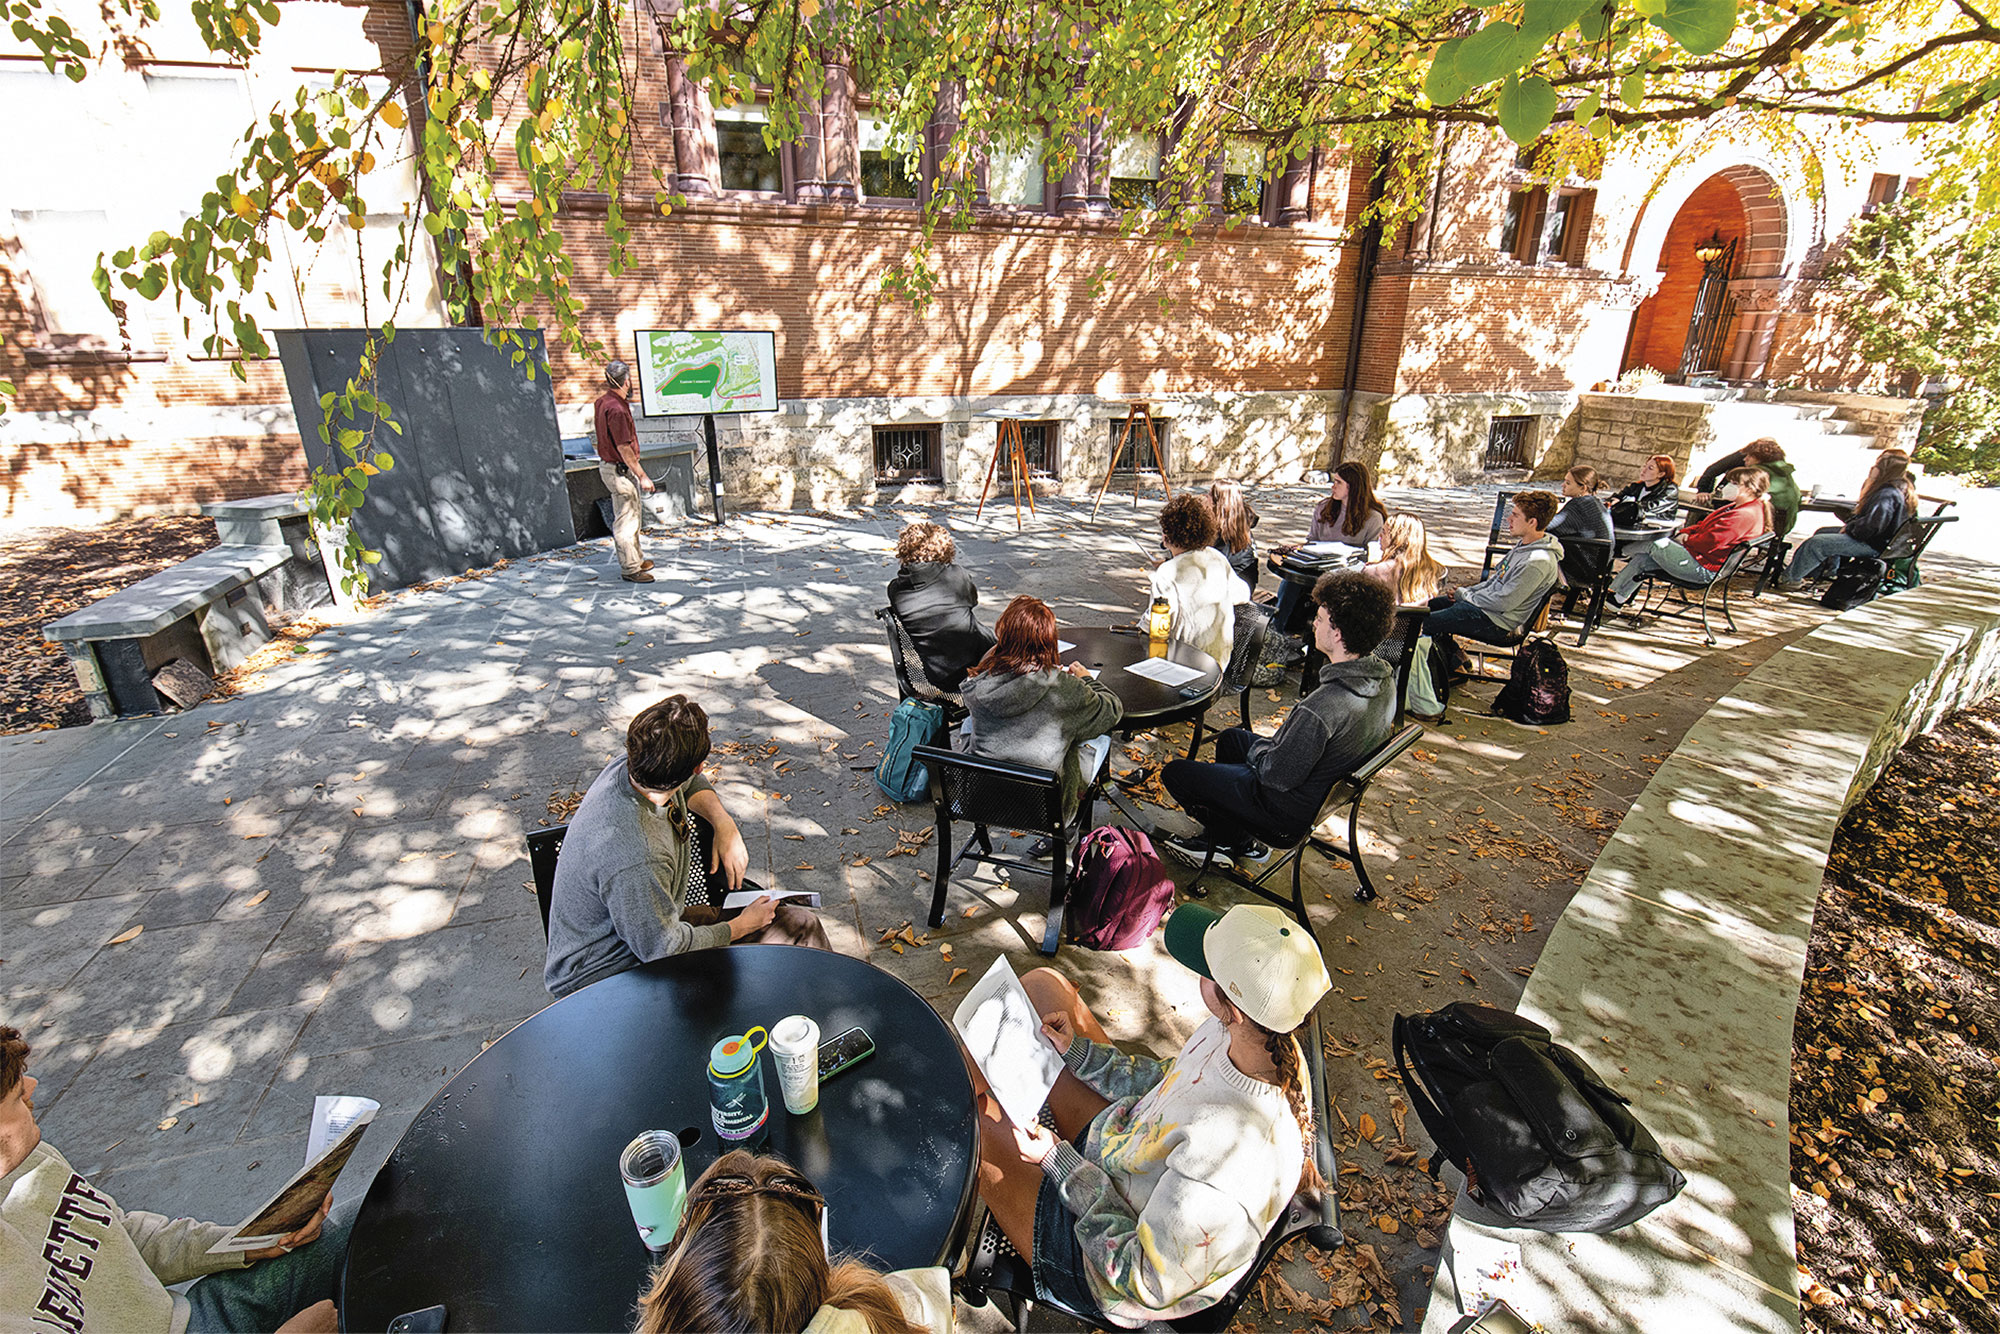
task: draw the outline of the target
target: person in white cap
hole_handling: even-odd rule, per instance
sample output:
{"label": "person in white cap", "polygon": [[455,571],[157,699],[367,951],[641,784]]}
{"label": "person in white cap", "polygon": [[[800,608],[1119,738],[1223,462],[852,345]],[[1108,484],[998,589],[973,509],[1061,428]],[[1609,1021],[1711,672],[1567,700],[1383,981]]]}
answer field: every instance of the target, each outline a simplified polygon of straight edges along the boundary
{"label": "person in white cap", "polygon": [[593,404],[593,421],[601,478],[613,502],[613,536],[622,576],[627,582],[654,583],[653,562],[644,558],[637,539],[642,525],[641,495],[655,491],[655,484],[641,466],[634,423],[629,405],[631,389],[630,368],[624,361],[612,360],[606,365],[604,376],[607,389]]}
{"label": "person in white cap", "polygon": [[1239,905],[1222,914],[1185,904],[1167,922],[1168,952],[1202,977],[1201,994],[1211,1015],[1168,1062],[1126,1054],[1114,1046],[1067,979],[1041,968],[1022,979],[1066,1068],[1048,1098],[1060,1139],[1041,1126],[1015,1127],[989,1094],[980,1096],[981,1194],[1008,1241],[1031,1263],[1037,1291],[1089,1319],[1128,1328],[1187,1315],[1218,1302],[1244,1276],[1268,1231],[1300,1187],[1321,1183],[1310,1151],[1313,1123],[1298,1031],[1331,983],[1311,931],[1274,907]]}

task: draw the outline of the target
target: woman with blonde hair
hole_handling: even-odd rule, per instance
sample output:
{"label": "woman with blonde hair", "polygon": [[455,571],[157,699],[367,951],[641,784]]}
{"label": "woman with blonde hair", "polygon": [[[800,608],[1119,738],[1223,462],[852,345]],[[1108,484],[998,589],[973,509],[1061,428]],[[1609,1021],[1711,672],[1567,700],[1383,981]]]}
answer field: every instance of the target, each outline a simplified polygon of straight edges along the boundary
{"label": "woman with blonde hair", "polygon": [[854,1260],[833,1261],[826,1251],[821,1227],[826,1202],[814,1186],[784,1159],[731,1150],[704,1171],[689,1191],[681,1226],[639,1299],[638,1334],[749,1334],[776,1331],[819,1334],[947,1334],[954,1326],[948,1272],[937,1267],[882,1274]]}
{"label": "woman with blonde hair", "polygon": [[1445,567],[1429,553],[1426,529],[1415,515],[1400,513],[1389,518],[1382,530],[1380,541],[1382,559],[1364,566],[1363,573],[1387,586],[1400,604],[1424,603],[1437,594]]}

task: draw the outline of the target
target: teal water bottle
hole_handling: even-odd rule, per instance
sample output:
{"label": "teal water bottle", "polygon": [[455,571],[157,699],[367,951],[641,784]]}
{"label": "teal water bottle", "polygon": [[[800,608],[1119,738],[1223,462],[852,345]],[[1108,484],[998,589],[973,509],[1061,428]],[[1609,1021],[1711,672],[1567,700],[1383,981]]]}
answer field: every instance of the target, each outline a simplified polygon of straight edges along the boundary
{"label": "teal water bottle", "polygon": [[760,1055],[765,1045],[767,1031],[760,1025],[741,1035],[724,1038],[713,1046],[707,1072],[710,1089],[712,1121],[718,1136],[725,1141],[738,1142],[749,1139],[765,1126],[769,1110],[762,1080]]}

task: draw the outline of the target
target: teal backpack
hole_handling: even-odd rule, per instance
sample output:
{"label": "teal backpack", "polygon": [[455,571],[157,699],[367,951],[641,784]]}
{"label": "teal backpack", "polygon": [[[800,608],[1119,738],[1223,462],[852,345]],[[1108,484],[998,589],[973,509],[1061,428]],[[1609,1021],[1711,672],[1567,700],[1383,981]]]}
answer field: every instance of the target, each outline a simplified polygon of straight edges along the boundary
{"label": "teal backpack", "polygon": [[874,775],[878,787],[890,800],[900,803],[922,800],[929,796],[930,774],[928,767],[914,760],[914,749],[919,746],[934,746],[942,743],[945,731],[944,711],[940,705],[905,697],[891,716],[889,737]]}

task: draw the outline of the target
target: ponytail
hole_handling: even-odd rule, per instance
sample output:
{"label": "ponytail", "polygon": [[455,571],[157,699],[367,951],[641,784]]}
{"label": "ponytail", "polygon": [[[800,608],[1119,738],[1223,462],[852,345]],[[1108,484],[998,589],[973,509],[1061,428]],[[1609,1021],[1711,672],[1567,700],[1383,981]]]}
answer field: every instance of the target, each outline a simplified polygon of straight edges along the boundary
{"label": "ponytail", "polygon": [[834,1264],[828,1273],[827,1290],[823,1304],[847,1310],[863,1316],[872,1334],[924,1334],[923,1330],[911,1323],[895,1293],[879,1274],[866,1266],[850,1260]]}
{"label": "ponytail", "polygon": [[1304,1153],[1299,1189],[1322,1187],[1326,1184],[1317,1167],[1315,1148],[1315,1120],[1308,1095],[1303,1055],[1298,1040],[1298,1034],[1305,1031],[1303,1023],[1299,1029],[1286,1033],[1265,1030],[1265,1045],[1276,1069],[1279,1085],[1285,1094],[1300,1132]]}

